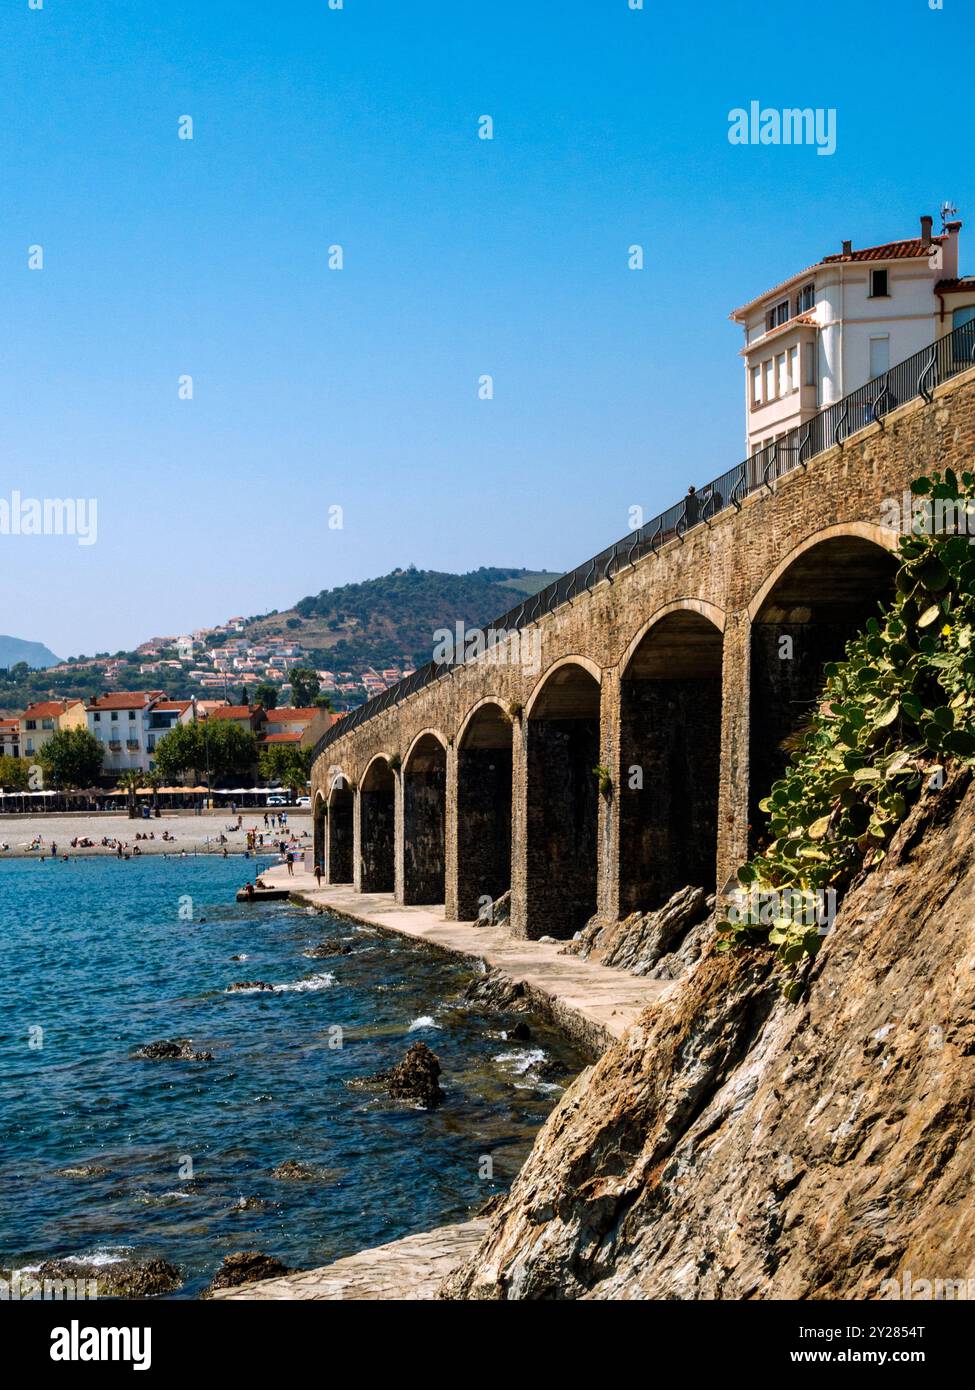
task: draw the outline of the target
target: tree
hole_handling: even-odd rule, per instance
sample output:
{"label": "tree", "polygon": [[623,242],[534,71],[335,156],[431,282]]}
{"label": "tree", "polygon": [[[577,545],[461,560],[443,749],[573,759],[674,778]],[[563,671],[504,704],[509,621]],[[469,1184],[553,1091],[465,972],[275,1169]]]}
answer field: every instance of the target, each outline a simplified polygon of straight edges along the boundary
{"label": "tree", "polygon": [[69,729],[56,732],[39,753],[38,759],[45,772],[47,780],[57,788],[86,788],[95,783],[101,772],[104,753],[104,745],[86,729]]}
{"label": "tree", "polygon": [[136,795],[138,790],[143,785],[143,773],[139,770],[131,769],[122,772],[118,779],[118,786],[127,793],[128,814],[130,819],[135,819],[137,815]]}
{"label": "tree", "polygon": [[320,689],[320,679],[316,671],[312,668],[295,666],[289,671],[288,678],[292,688],[292,702],[295,707],[304,708],[311,706]]}
{"label": "tree", "polygon": [[163,780],[159,771],[155,769],[145,774],[144,779],[145,784],[150,787],[152,794],[151,806],[154,812],[158,805],[158,792]]}
{"label": "tree", "polygon": [[261,682],[254,688],[254,703],[260,705],[266,710],[275,709],[278,698],[278,689],[269,682]]}
{"label": "tree", "polygon": [[23,791],[28,789],[29,771],[29,763],[24,759],[3,755],[0,759],[0,787],[13,791]]}
{"label": "tree", "polygon": [[296,794],[304,792],[310,773],[313,749],[293,745],[274,744],[263,747],[260,754],[260,772],[265,781],[282,783]]}
{"label": "tree", "polygon": [[331,696],[323,693],[318,693],[312,702],[315,707],[330,711],[334,709],[332,702]]}
{"label": "tree", "polygon": [[247,775],[258,761],[255,735],[231,720],[210,721],[202,719],[193,723],[178,725],[163,737],[157,745],[155,759],[157,768],[165,779],[174,780],[192,771],[198,781],[209,771],[211,784],[227,778]]}

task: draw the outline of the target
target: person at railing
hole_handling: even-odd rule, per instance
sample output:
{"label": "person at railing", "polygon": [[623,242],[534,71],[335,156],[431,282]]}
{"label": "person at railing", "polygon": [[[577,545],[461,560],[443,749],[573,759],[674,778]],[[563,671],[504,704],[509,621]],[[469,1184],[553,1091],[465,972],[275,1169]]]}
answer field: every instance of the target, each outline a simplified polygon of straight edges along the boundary
{"label": "person at railing", "polygon": [[681,519],[685,530],[690,528],[697,524],[700,518],[700,505],[695,486],[691,485],[688,490]]}

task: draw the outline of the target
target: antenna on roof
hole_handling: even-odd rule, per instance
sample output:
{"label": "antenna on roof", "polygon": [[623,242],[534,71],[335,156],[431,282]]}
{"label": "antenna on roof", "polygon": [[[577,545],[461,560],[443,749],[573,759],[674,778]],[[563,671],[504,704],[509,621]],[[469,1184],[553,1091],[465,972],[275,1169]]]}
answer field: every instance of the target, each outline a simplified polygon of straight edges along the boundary
{"label": "antenna on roof", "polygon": [[957,207],[947,200],[942,203],[940,211],[941,213],[942,233],[944,233],[946,228],[947,222],[957,216]]}

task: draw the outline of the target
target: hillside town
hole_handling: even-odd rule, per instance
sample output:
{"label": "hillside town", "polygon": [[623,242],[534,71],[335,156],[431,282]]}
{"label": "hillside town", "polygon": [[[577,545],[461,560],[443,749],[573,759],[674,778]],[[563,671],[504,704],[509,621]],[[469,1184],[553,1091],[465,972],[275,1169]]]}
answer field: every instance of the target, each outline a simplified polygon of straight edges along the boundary
{"label": "hillside town", "polygon": [[228,699],[230,690],[252,689],[267,682],[277,686],[283,699],[291,695],[288,673],[296,664],[316,670],[321,692],[343,707],[378,695],[414,670],[413,663],[404,655],[398,664],[379,669],[370,666],[359,672],[319,668],[314,665],[315,653],[296,640],[283,638],[253,639],[247,635],[247,619],[237,615],[216,626],[194,629],[191,633],[154,637],[136,647],[133,652],[76,659],[46,668],[52,677],[77,675],[80,669],[97,670],[108,688],[133,667],[140,676],[183,680],[189,693],[197,686],[201,691],[221,691]]}

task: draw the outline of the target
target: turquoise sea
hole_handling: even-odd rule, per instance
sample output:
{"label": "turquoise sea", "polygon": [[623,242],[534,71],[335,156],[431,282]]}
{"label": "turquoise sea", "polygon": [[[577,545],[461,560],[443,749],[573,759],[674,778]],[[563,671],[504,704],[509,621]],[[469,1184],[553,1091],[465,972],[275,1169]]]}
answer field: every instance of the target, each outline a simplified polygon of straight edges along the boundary
{"label": "turquoise sea", "polygon": [[[242,859],[145,857],[140,860],[11,861],[0,866],[0,1267],[22,1267],[53,1257],[164,1257],[185,1273],[182,1296],[196,1296],[231,1251],[255,1248],[296,1267],[312,1267],[369,1246],[465,1217],[509,1184],[559,1091],[585,1062],[574,1047],[532,1018],[529,1041],[505,1040],[513,1020],[470,1008],[462,997],[473,970],[426,950],[290,904],[237,905],[233,893],[256,866]],[[441,1058],[446,1104],[430,1113],[346,1084],[395,1063],[415,1040],[426,1041]],[[214,1054],[211,1062],[138,1060],[132,1055],[141,1044],[176,1037]],[[275,1179],[271,1171],[288,1159],[307,1165],[315,1175],[304,1182]],[[302,953],[326,939],[346,943],[351,953],[313,960]],[[231,982],[271,982],[275,992],[226,993]],[[86,1164],[106,1171],[89,1177],[60,1176],[58,1170]]]}

